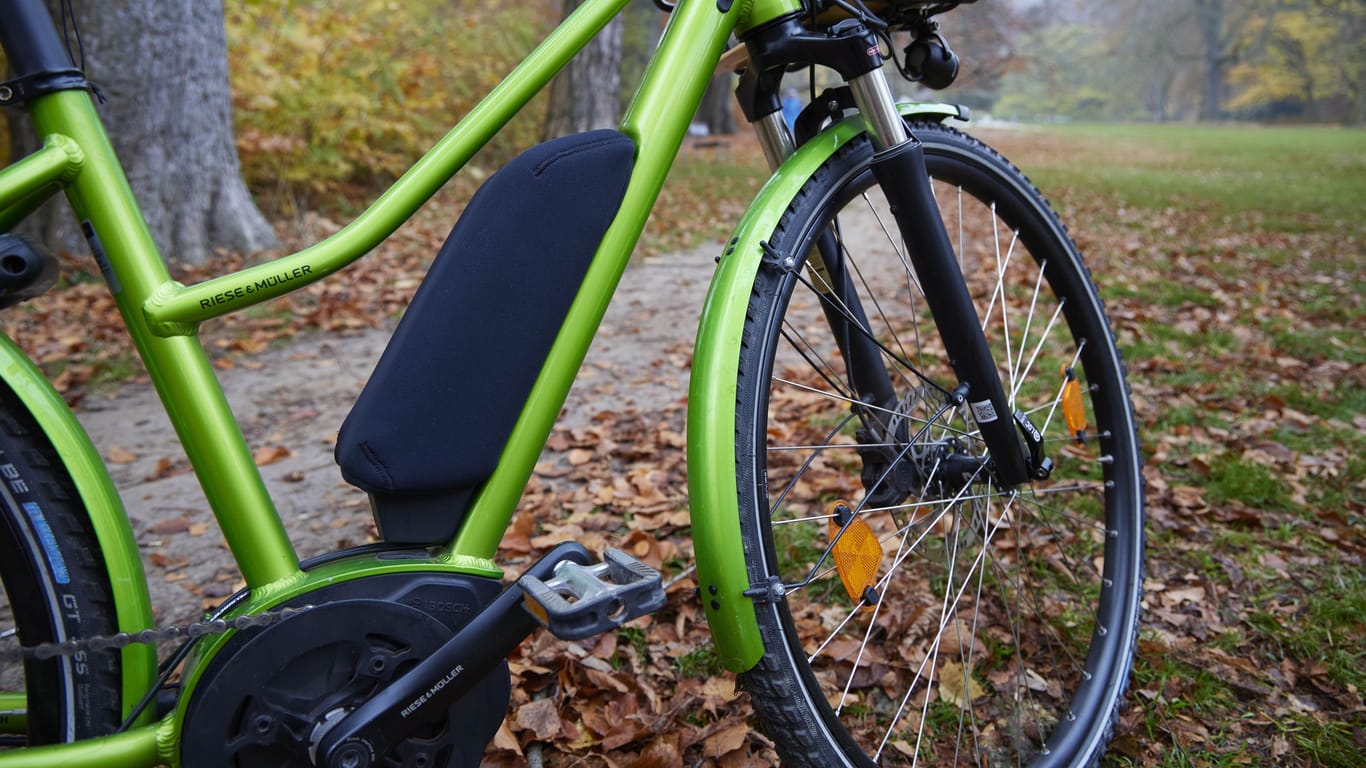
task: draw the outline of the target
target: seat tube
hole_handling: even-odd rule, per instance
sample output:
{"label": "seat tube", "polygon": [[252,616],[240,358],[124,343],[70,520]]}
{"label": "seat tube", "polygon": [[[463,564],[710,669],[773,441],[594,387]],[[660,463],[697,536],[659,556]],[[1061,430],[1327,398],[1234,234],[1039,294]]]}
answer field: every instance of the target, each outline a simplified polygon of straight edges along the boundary
{"label": "seat tube", "polygon": [[298,559],[194,327],[186,323],[166,336],[153,332],[142,309],[150,295],[173,284],[88,93],[65,89],[41,95],[27,103],[34,127],[40,135],[61,134],[79,145],[85,160],[80,171],[65,187],[66,195],[105,277],[132,341],[142,359],[247,584],[254,589],[298,574]]}

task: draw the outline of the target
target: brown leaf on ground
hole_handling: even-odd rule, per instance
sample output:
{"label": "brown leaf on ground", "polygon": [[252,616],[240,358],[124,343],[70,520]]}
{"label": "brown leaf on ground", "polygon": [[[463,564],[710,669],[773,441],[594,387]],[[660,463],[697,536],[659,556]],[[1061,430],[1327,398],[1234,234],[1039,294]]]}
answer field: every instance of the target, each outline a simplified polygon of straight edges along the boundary
{"label": "brown leaf on ground", "polygon": [[107,453],[106,458],[109,462],[116,464],[126,464],[134,462],[138,459],[137,455],[119,446],[112,446]]}
{"label": "brown leaf on ground", "polygon": [[150,533],[161,536],[188,532],[190,524],[184,516],[177,516],[160,520],[153,524],[148,529]]}
{"label": "brown leaf on ground", "polygon": [[748,726],[743,724],[737,724],[726,728],[708,737],[705,741],[704,754],[709,757],[719,757],[740,749],[744,744],[750,730]]}
{"label": "brown leaf on ground", "polygon": [[276,445],[268,445],[257,449],[253,454],[253,458],[257,466],[267,466],[278,462],[292,455],[292,453],[287,447]]}
{"label": "brown leaf on ground", "polygon": [[546,741],[555,737],[561,732],[561,724],[554,700],[546,698],[533,701],[518,708],[515,715],[515,721],[518,727],[522,730],[528,731],[539,740]]}

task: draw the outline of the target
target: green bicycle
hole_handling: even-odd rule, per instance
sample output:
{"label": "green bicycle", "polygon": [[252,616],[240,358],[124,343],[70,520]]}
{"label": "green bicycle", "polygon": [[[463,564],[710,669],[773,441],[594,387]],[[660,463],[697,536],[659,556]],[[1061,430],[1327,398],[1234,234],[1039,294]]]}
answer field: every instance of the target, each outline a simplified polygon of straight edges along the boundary
{"label": "green bicycle", "polygon": [[[580,544],[563,543],[508,585],[493,557],[717,62],[741,73],[737,96],[774,170],[725,245],[699,322],[688,403],[689,489],[699,594],[718,655],[749,692],[760,724],[788,765],[853,766],[967,762],[1094,765],[1106,748],[1123,701],[1138,631],[1144,535],[1140,456],[1124,370],[1106,315],[1077,249],[1041,195],[1003,157],[944,122],[964,113],[950,104],[893,102],[882,66],[892,30],[910,32],[902,73],[942,87],[958,67],[933,19],[959,2],[823,0],[680,0],[619,129],[560,138],[526,151],[485,182],[453,229],[341,431],[335,454],[346,479],[369,493],[382,542],[299,563],[196,334],[200,324],[320,280],[364,255],[408,218],[626,5],[626,0],[588,0],[360,217],[334,236],[294,255],[186,287],[170,279],[95,113],[83,73],[72,68],[41,0],[0,0],[0,40],[16,78],[0,86],[0,103],[25,106],[45,145],[0,171],[0,232],[6,232],[59,189],[67,196],[248,586],[185,632],[179,652],[158,662],[148,592],[127,516],[98,454],[52,386],[9,338],[0,340],[0,569],[5,591],[0,767],[475,766],[507,710],[506,654],[539,626],[568,639],[610,630],[663,602],[659,574],[615,550],[598,563]],[[42,290],[51,265],[37,249],[6,233],[0,240],[0,303],[9,306]],[[814,98],[791,131],[779,107],[783,75],[811,64],[835,71],[843,84]],[[723,57],[732,34],[744,45]]]}

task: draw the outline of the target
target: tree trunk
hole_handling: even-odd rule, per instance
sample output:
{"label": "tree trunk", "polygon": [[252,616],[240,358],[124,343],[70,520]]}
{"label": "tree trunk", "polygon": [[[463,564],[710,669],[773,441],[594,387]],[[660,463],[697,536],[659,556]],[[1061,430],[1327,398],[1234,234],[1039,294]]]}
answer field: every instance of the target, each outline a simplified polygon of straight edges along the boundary
{"label": "tree trunk", "polygon": [[1222,103],[1224,98],[1225,60],[1222,35],[1224,22],[1223,15],[1223,0],[1196,0],[1195,4],[1203,45],[1202,55],[1204,82],[1200,115],[1201,120],[1218,120],[1222,115]]}
{"label": "tree trunk", "polygon": [[713,75],[705,92],[695,119],[706,126],[710,135],[731,135],[736,133],[736,122],[731,108],[734,98],[734,76],[728,73]]}
{"label": "tree trunk", "polygon": [[[548,139],[563,135],[602,128],[616,128],[622,115],[619,100],[623,21],[618,15],[556,76],[551,88],[550,103],[544,135]],[[580,0],[564,0],[564,16],[568,15],[580,5]]]}
{"label": "tree trunk", "polygon": [[[95,0],[75,0],[75,15],[81,32],[87,75],[107,100],[98,109],[158,247],[168,260],[195,264],[207,261],[218,248],[246,252],[274,245],[274,235],[243,183],[234,139],[222,0],[123,0],[117,4]],[[54,249],[83,253],[87,247],[65,205],[48,205],[36,215],[37,236]],[[15,134],[22,149],[31,149],[34,137]]]}

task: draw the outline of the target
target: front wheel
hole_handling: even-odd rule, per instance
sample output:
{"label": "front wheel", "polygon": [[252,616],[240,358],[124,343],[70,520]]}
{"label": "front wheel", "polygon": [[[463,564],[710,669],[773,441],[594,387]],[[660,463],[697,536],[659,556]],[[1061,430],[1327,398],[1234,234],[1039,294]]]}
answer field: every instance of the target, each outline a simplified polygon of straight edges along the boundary
{"label": "front wheel", "polygon": [[774,255],[756,276],[742,343],[737,416],[739,503],[751,584],[784,583],[782,600],[755,603],[766,653],[743,678],[763,727],[789,766],[1007,764],[1092,765],[1105,750],[1127,685],[1138,627],[1143,547],[1140,456],[1124,370],[1105,312],[1077,250],[1044,199],[1011,164],[973,138],[939,125],[914,125],[943,217],[976,309],[993,354],[1011,407],[1041,432],[1041,449],[1055,464],[1050,478],[1007,490],[993,484],[992,462],[972,415],[953,395],[955,381],[901,238],[868,167],[873,153],[865,138],[844,145],[803,187],[767,242]]}

